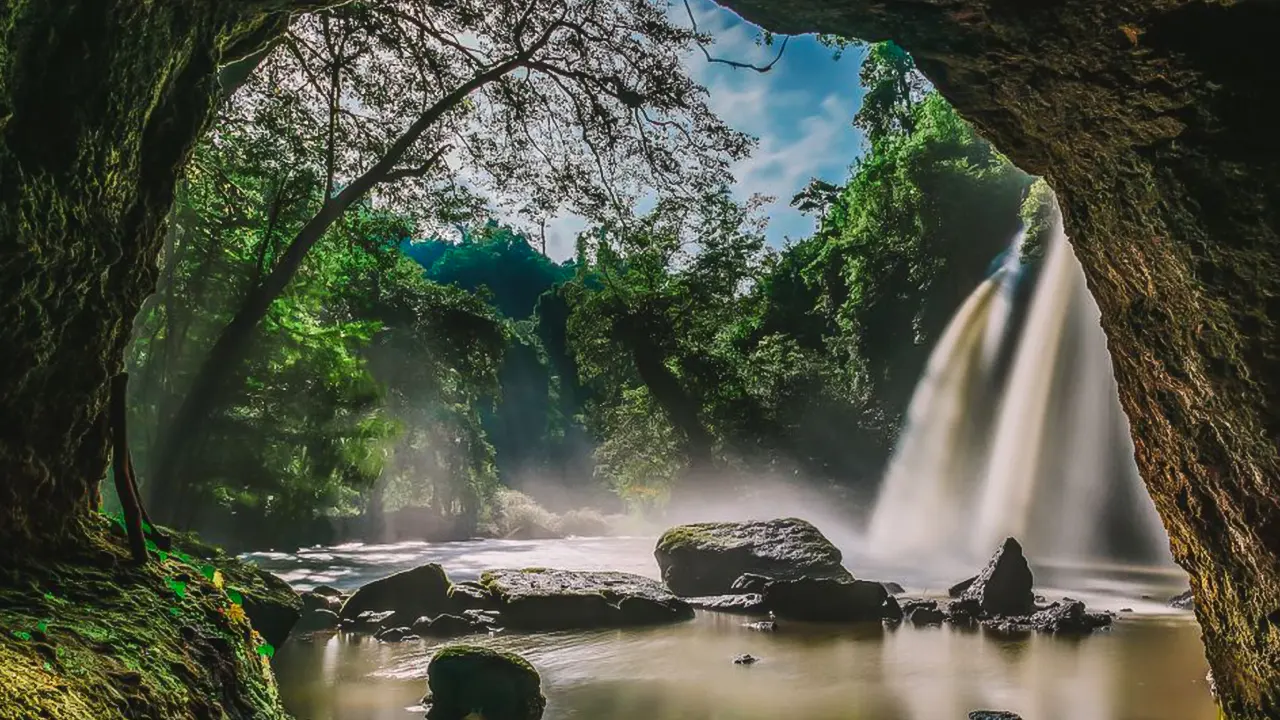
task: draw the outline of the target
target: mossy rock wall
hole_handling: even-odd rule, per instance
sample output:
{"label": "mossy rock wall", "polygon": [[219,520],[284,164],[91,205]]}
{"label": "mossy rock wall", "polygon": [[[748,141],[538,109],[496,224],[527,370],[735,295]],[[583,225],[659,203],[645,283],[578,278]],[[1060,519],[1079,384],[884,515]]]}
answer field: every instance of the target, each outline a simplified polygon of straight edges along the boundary
{"label": "mossy rock wall", "polygon": [[1161,0],[1060,0],[1051,4],[1008,0],[721,0],[747,17],[777,32],[823,32],[868,40],[892,39],[912,53],[919,66],[965,117],[1024,170],[1046,177],[1059,196],[1068,232],[1101,311],[1123,406],[1128,414],[1141,472],[1170,535],[1173,555],[1189,573],[1220,704],[1230,718],[1280,717],[1280,320],[1280,135],[1275,128],[1275,33],[1280,27],[1280,3]]}

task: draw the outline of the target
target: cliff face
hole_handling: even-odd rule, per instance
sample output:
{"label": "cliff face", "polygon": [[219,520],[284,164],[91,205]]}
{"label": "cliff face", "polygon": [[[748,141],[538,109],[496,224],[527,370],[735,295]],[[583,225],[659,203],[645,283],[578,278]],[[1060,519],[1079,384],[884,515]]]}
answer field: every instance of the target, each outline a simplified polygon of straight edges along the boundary
{"label": "cliff face", "polygon": [[1139,466],[1171,537],[1173,554],[1190,575],[1220,703],[1229,718],[1280,717],[1280,330],[1280,134],[1266,108],[1275,105],[1274,38],[1280,27],[1280,4],[1253,0],[1206,2],[1168,0],[723,0],[727,5],[771,30],[787,33],[815,31],[871,40],[893,39],[912,53],[922,70],[954,105],[1021,168],[1046,177],[1061,199],[1068,231],[1100,307],[1123,403],[1130,420]]}

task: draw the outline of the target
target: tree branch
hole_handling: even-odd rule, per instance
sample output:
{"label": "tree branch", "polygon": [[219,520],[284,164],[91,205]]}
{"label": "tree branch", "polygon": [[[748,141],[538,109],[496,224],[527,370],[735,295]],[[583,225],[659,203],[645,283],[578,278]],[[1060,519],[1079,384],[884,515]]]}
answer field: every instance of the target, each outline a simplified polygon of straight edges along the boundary
{"label": "tree branch", "polygon": [[380,179],[379,183],[391,183],[408,178],[421,178],[428,174],[444,155],[453,148],[449,145],[443,145],[418,167],[393,169]]}
{"label": "tree branch", "polygon": [[[782,57],[791,36],[783,36],[778,52],[774,59],[765,65],[758,65],[720,58],[713,57],[704,43],[699,39],[696,43],[708,62],[727,65],[734,68],[751,70],[762,74],[771,71]],[[695,35],[701,33],[689,0],[682,0]]]}

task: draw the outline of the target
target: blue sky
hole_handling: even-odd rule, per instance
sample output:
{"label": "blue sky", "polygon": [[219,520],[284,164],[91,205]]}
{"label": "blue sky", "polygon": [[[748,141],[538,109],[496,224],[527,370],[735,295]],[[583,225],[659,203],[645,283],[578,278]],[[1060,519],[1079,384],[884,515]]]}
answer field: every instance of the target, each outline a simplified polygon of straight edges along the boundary
{"label": "blue sky", "polygon": [[[789,207],[790,198],[814,177],[841,184],[847,177],[849,167],[862,150],[862,137],[851,123],[863,93],[857,78],[863,49],[850,47],[839,61],[833,59],[832,50],[819,44],[815,36],[792,37],[780,61],[766,74],[707,62],[700,52],[685,61],[693,78],[709,89],[711,106],[729,125],[760,139],[754,154],[734,167],[735,193],[742,199],[757,193],[776,198],[766,210],[770,220],[768,235],[771,245],[781,246],[787,237],[801,238],[811,233],[815,222]],[[709,0],[691,0],[700,30],[713,35],[716,42],[710,49],[712,56],[764,65],[776,55],[778,47],[761,47],[759,29]],[[576,232],[583,226],[579,218],[563,218],[548,225],[548,253],[558,261],[571,256]],[[681,0],[674,0],[673,18],[687,25],[688,18]]]}

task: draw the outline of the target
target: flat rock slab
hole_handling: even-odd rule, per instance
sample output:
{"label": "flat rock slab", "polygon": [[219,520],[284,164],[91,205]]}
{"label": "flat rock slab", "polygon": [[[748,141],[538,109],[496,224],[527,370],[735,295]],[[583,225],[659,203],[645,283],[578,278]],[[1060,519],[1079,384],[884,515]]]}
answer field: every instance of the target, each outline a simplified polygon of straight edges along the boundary
{"label": "flat rock slab", "polygon": [[689,597],[682,598],[686,603],[697,609],[733,614],[750,615],[768,615],[768,609],[765,605],[762,596],[757,593],[746,593],[709,596]]}
{"label": "flat rock slab", "polygon": [[664,581],[673,593],[682,596],[706,596],[732,594],[734,582],[745,574],[755,574],[776,579],[833,577],[852,578],[841,565],[842,553],[812,524],[798,518],[785,518],[766,521],[703,523],[676,526],[666,531],[658,541],[654,552]]}
{"label": "flat rock slab", "polygon": [[693,607],[676,597],[658,582],[641,576],[618,572],[569,571],[539,568],[521,570],[497,570],[485,572],[478,583],[491,593],[503,626],[522,630],[548,630],[637,626],[681,621],[693,618]]}

